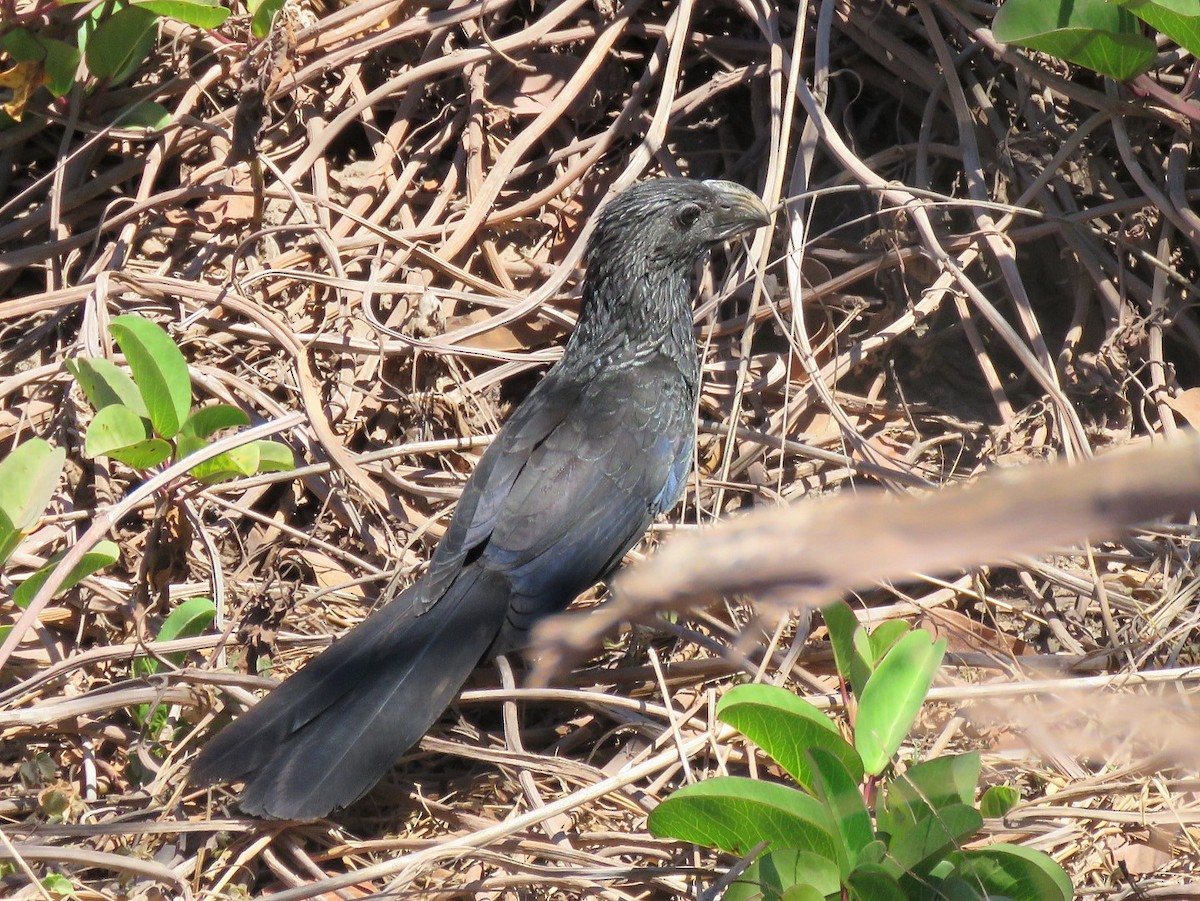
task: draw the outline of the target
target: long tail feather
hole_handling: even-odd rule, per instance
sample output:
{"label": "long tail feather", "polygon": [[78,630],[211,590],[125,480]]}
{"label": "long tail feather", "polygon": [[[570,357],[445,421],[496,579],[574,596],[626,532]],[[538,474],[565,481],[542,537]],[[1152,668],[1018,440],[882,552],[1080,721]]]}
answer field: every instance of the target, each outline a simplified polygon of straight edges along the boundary
{"label": "long tail feather", "polygon": [[415,744],[448,706],[500,630],[510,593],[504,579],[472,567],[456,579],[438,603],[421,616],[412,616],[413,588],[380,610],[308,664],[209,742],[193,766],[190,778],[195,783],[244,780],[246,785],[240,807],[250,814],[307,820],[351,803],[371,788],[405,751]]}

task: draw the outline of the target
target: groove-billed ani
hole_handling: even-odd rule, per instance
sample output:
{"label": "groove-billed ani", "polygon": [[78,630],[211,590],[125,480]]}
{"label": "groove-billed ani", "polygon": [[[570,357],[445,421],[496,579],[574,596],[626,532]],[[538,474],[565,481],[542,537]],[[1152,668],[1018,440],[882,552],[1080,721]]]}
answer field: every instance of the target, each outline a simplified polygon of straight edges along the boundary
{"label": "groove-billed ani", "polygon": [[749,190],[730,182],[660,179],[630,187],[604,207],[588,244],[581,316],[562,357],[503,425],[468,481],[446,534],[435,551],[425,576],[310,662],[208,743],[191,769],[192,782],[245,781],[241,807],[248,813],[284,818],[314,818],[360,798],[420,738],[447,707],[481,658],[520,648],[536,619],[565,608],[575,596],[613,570],[656,515],[675,505],[691,465],[699,368],[693,331],[691,277],[695,263],[713,245],[768,223],[767,209]]}

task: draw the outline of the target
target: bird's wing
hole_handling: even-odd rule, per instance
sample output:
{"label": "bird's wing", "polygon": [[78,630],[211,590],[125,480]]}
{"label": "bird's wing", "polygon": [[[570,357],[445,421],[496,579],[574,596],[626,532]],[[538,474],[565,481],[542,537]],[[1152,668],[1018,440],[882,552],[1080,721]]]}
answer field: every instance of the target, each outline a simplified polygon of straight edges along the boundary
{"label": "bird's wing", "polygon": [[450,529],[439,545],[422,585],[421,610],[434,605],[466,562],[479,557],[482,566],[505,573],[514,590],[513,620],[532,618],[564,608],[574,596],[604,576],[638,539],[655,514],[674,503],[691,459],[693,399],[676,364],[657,358],[632,365],[608,368],[587,379],[570,379],[553,369],[497,435],[466,486]]}
{"label": "bird's wing", "polygon": [[479,562],[505,573],[512,588],[507,630],[496,650],[520,644],[520,636],[536,618],[565,608],[575,596],[613,569],[659,511],[674,503],[690,462],[693,437],[693,397],[677,366],[665,360],[654,360],[628,368],[610,369],[588,382],[567,416],[535,446],[507,492]]}
{"label": "bird's wing", "polygon": [[439,600],[461,570],[468,556],[490,538],[497,517],[535,447],[563,423],[580,401],[581,385],[563,377],[557,366],[547,374],[501,428],[481,458],[463,490],[447,532],[436,547],[426,574],[419,584],[418,612],[423,612]]}

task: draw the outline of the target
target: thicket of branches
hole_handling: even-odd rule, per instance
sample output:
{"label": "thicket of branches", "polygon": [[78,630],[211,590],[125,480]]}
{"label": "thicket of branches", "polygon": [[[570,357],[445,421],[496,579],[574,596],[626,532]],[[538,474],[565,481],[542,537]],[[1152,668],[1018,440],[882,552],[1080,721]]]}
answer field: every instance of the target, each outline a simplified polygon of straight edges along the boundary
{"label": "thicket of branches", "polygon": [[[165,505],[149,503],[118,524],[122,562],[55,602],[6,663],[0,693],[0,836],[35,873],[58,864],[87,897],[228,896],[289,888],[288,898],[389,891],[408,896],[677,898],[708,884],[726,861],[648,836],[645,811],[683,780],[755,767],[751,748],[709,742],[712,695],[731,679],[764,678],[827,701],[837,695],[822,630],[787,622],[765,632],[745,598],[619,635],[552,690],[521,689],[519,675],[487,670],[431,735],[369,798],[327,822],[276,830],[238,815],[230,794],[184,788],[185,766],[225,705],[294,667],[368,612],[384,583],[420,572],[481,446],[559,350],[578,309],[579,260],[590,217],[612,190],[657,173],[729,178],[753,187],[778,211],[773,230],[713,262],[696,313],[705,370],[695,477],[671,524],[707,523],[752,507],[877,484],[902,492],[969,478],[991,465],[1089,457],[1094,450],[1173,432],[1199,418],[1195,115],[1185,91],[1191,59],[1165,58],[1149,95],[994,43],[986,1],[770,3],[450,2],[417,5],[367,0],[329,11],[287,6],[270,39],[248,51],[244,15],[209,33],[166,25],[153,58],[131,83],[29,108],[0,138],[0,448],[38,434],[69,450],[68,477],[51,510],[4,574],[5,591],[63,546],[138,478],[123,466],[82,457],[81,435],[91,414],[62,363],[74,355],[112,355],[108,319],[135,310],[166,324],[190,360],[197,396],[240,405],[260,422],[300,410],[305,422],[287,434],[302,468],[189,494],[173,540],[161,528]],[[1019,783],[1027,801],[997,834],[1045,849],[1069,868],[1081,897],[1172,885],[1195,867],[1194,726],[1183,720],[1195,648],[1191,532],[1182,526],[1034,562],[882,587],[858,599],[877,618],[908,616],[952,637],[952,652],[918,738],[921,748],[980,747],[988,779]],[[157,643],[157,626],[175,602],[209,595],[221,610],[211,636]],[[144,98],[169,108],[174,125],[150,136],[109,124],[115,111]],[[187,650],[185,667],[131,682],[130,658]],[[149,735],[130,710],[146,702],[170,707],[168,728]],[[1111,690],[1116,708],[1079,701],[1080,674]],[[1030,675],[1041,680],[1017,701],[987,703]],[[38,897],[20,868],[11,878],[20,897]]]}

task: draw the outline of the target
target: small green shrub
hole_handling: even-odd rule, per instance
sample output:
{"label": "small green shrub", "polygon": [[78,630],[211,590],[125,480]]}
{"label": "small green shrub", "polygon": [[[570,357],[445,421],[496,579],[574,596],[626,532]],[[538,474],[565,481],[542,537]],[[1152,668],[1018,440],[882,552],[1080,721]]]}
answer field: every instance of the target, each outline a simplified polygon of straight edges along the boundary
{"label": "small green shrub", "polygon": [[1145,33],[1147,25],[1168,37],[1193,55],[1200,54],[1200,6],[1193,0],[1006,0],[993,20],[992,31],[997,40],[1050,54],[1119,80],[1127,80],[1152,69],[1158,53],[1154,39]]}
{"label": "small green shrub", "polygon": [[[140,70],[156,46],[161,18],[166,17],[209,31],[220,27],[232,13],[220,0],[106,0],[90,6],[79,0],[53,0],[17,9],[0,24],[0,86],[13,92],[2,108],[11,120],[20,121],[34,92],[44,86],[54,98],[64,98],[79,81],[87,92],[129,81]],[[120,112],[117,124],[160,129],[171,122],[171,114],[165,107],[151,101],[141,101]],[[246,7],[251,16],[251,36],[261,39],[269,32],[273,17],[283,5],[283,0],[247,0]]]}
{"label": "small green shrub", "polygon": [[[106,359],[76,358],[65,363],[97,413],[85,434],[84,453],[89,459],[105,455],[137,469],[146,469],[167,461],[175,462],[208,445],[216,431],[249,425],[249,417],[237,407],[221,404],[193,410],[190,377],[185,359],[168,334],[158,324],[136,315],[123,315],[113,319],[110,329],[127,362],[129,373]],[[206,484],[269,471],[282,471],[294,468],[293,454],[285,444],[259,439],[192,467],[189,475]]]}
{"label": "small green shrub", "polygon": [[1044,853],[1003,843],[966,851],[962,845],[980,830],[984,816],[1003,816],[1018,799],[1016,791],[1004,785],[987,790],[977,809],[974,799],[982,764],[978,752],[933,758],[895,772],[894,757],[917,716],[944,655],[946,643],[901,622],[888,622],[868,634],[846,604],[838,603],[825,612],[839,674],[857,699],[852,743],[845,739],[834,722],[811,704],[781,688],[757,684],[739,685],[722,696],[716,715],[758,745],[793,779],[796,786],[739,777],[715,777],[677,790],[651,813],[648,826],[653,835],[678,839],[742,855],[764,848],[726,892],[725,901],[819,901],[823,899],[984,901],[999,897],[1019,901],[1070,901],[1072,886],[1064,870]]}

